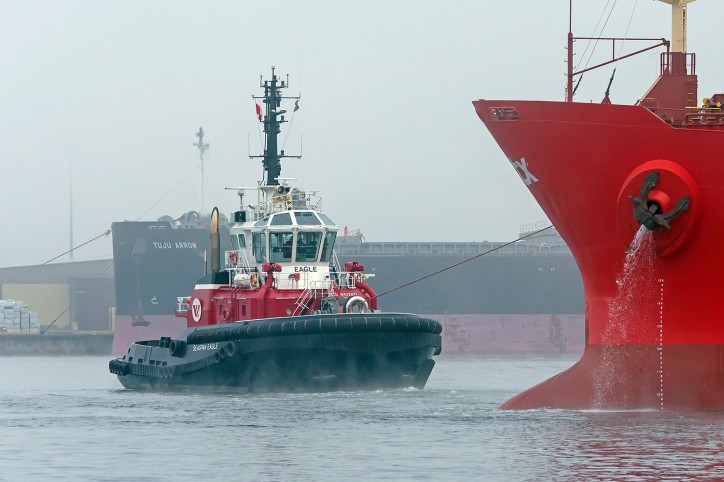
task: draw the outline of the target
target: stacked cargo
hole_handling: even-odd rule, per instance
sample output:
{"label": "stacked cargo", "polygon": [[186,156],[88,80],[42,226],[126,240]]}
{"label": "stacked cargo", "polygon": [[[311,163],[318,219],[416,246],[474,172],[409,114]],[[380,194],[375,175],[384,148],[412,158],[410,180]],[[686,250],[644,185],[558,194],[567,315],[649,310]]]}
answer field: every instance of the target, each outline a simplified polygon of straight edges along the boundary
{"label": "stacked cargo", "polygon": [[27,304],[21,301],[11,300],[0,300],[0,332],[17,333],[39,333],[39,328],[38,313],[29,311]]}

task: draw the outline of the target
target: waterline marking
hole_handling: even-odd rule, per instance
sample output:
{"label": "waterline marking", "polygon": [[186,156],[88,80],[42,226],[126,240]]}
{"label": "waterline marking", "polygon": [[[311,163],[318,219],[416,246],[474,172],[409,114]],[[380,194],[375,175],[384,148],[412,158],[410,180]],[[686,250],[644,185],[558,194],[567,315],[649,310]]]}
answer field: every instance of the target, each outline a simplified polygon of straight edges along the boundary
{"label": "waterline marking", "polygon": [[664,307],[664,279],[659,277],[658,281],[660,289],[660,298],[658,302],[659,308],[659,322],[657,326],[659,331],[659,341],[658,345],[659,359],[659,368],[657,371],[659,375],[660,385],[659,391],[660,405],[660,409],[664,411],[664,370],[663,347],[663,338],[664,334],[663,331],[664,321],[663,317]]}

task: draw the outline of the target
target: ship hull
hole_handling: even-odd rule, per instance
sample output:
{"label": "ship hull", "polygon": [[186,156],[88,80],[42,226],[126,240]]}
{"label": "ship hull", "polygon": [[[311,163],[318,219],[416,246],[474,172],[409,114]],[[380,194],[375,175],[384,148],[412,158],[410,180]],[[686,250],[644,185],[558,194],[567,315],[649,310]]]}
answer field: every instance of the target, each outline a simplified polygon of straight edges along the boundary
{"label": "ship hull", "polygon": [[[586,303],[586,346],[582,359],[569,370],[510,400],[502,407],[718,409],[724,408],[724,366],[720,357],[724,336],[723,314],[724,282],[719,273],[724,260],[723,225],[715,221],[724,215],[721,155],[717,148],[724,140],[724,131],[675,129],[643,107],[553,102],[481,100],[474,102],[475,110],[520,176],[569,246],[581,271]],[[647,202],[656,202],[664,213],[672,210],[679,199],[690,198],[690,209],[671,222],[671,230],[645,231],[633,215],[632,197],[638,197],[646,178],[654,172],[659,174],[659,182],[648,194]]]}
{"label": "ship hull", "polygon": [[109,367],[127,389],[166,391],[234,391],[265,392],[320,391],[401,387],[423,388],[434,366],[433,356],[441,352],[441,325],[433,320],[410,314],[370,314],[358,315],[340,314],[257,320],[250,322],[191,329],[175,340],[164,339],[133,343],[123,358],[111,360]]}

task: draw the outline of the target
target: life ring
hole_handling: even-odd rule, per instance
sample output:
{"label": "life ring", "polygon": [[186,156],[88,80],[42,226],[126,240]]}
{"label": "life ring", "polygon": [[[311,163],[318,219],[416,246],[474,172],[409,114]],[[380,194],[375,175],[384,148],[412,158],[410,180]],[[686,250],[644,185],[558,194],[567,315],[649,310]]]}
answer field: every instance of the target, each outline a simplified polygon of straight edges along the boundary
{"label": "life ring", "polygon": [[369,306],[367,300],[361,296],[357,295],[358,296],[352,296],[347,302],[345,306],[345,313],[369,313],[370,311]]}
{"label": "life ring", "polygon": [[232,251],[229,256],[229,260],[231,265],[234,266],[236,266],[238,262],[238,255],[236,251]]}

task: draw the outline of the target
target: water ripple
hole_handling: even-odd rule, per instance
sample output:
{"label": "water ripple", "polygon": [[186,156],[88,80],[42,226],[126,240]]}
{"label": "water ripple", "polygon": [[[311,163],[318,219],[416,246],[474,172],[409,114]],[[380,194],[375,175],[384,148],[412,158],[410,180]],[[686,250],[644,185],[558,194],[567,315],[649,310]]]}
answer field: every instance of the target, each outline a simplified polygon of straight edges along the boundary
{"label": "water ripple", "polygon": [[214,395],[137,393],[118,389],[118,382],[106,372],[106,358],[81,358],[0,359],[0,480],[104,481],[229,480],[489,480],[493,481],[668,480],[724,480],[724,438],[721,430],[724,412],[685,413],[653,411],[569,411],[555,410],[501,411],[497,407],[513,394],[570,366],[574,359],[505,359],[441,358],[425,390],[390,390],[312,394]]}

